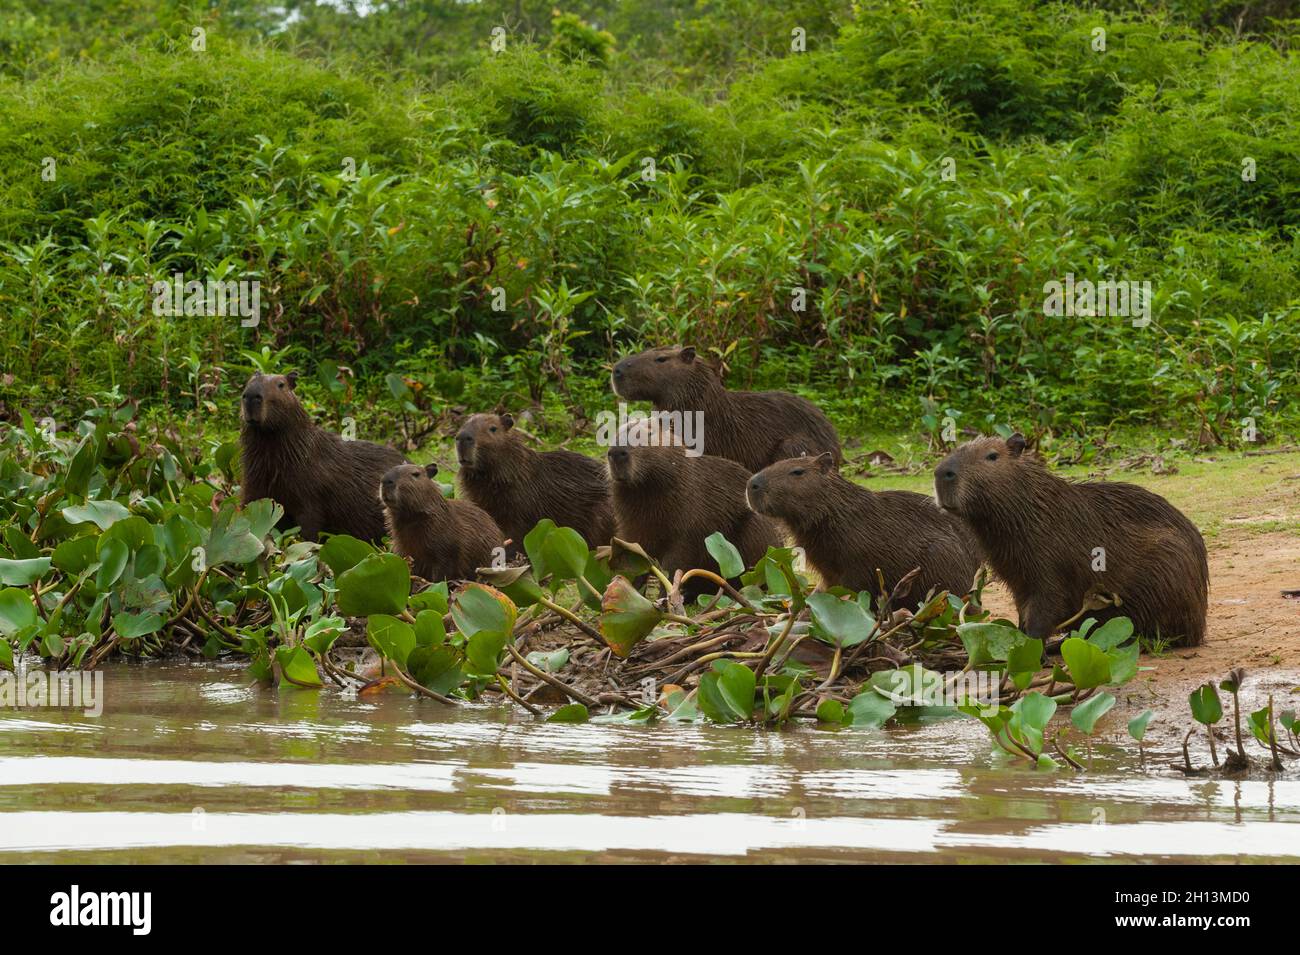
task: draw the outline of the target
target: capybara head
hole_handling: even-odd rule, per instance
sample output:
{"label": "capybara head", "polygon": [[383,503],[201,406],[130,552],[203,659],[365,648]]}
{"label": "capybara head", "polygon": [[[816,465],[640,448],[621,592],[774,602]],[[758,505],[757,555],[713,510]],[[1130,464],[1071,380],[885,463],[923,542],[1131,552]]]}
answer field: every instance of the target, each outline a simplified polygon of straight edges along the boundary
{"label": "capybara head", "polygon": [[478,413],[468,418],[458,432],[455,441],[458,461],[461,467],[473,470],[490,468],[494,454],[500,449],[508,447],[518,439],[511,432],[515,422],[511,414]]}
{"label": "capybara head", "polygon": [[664,346],[651,349],[625,358],[616,363],[612,371],[611,382],[615,394],[627,400],[659,402],[670,395],[699,390],[701,379],[716,379],[716,372],[706,363],[697,357],[695,347]]}
{"label": "capybara head", "polygon": [[634,484],[646,479],[651,471],[662,467],[662,462],[672,455],[684,455],[681,439],[675,432],[662,426],[657,418],[633,418],[619,429],[607,452],[607,468],[611,480],[618,483]]}
{"label": "capybara head", "polygon": [[303,413],[301,405],[294,391],[298,374],[270,375],[255,373],[248,380],[242,393],[240,415],[243,422],[259,430],[272,431],[285,427],[301,418]]}
{"label": "capybara head", "polygon": [[382,504],[395,514],[428,513],[438,509],[440,503],[445,505],[440,486],[434,481],[437,470],[437,464],[431,464],[425,467],[403,463],[390,469],[381,478],[379,493]]}
{"label": "capybara head", "polygon": [[834,479],[837,473],[834,457],[829,451],[816,456],[803,456],[779,461],[751,476],[746,489],[746,499],[750,509],[765,516],[787,519],[808,515],[825,500],[827,482]]}
{"label": "capybara head", "polygon": [[1025,454],[1026,439],[1018,433],[1006,439],[995,437],[977,438],[957,448],[940,463],[935,472],[936,503],[944,510],[959,516],[983,513],[996,508],[1011,494],[1020,492],[1026,478],[1026,465],[1041,466],[1033,454]]}

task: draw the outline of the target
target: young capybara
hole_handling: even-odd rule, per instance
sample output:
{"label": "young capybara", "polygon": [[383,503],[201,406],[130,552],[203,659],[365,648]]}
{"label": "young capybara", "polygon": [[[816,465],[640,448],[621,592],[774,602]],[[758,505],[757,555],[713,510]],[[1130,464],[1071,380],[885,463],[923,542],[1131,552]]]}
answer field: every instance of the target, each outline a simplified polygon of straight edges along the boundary
{"label": "young capybara", "polygon": [[836,429],[815,404],[801,397],[781,391],[758,392],[728,391],[716,370],[697,356],[694,347],[659,347],[619,360],[612,370],[612,386],[616,395],[630,401],[649,400],[657,412],[702,413],[703,453],[736,461],[753,473],[781,459],[831,452],[837,465],[843,461]]}
{"label": "young capybara", "polygon": [[295,394],[296,375],[266,375],[258,373],[249,378],[242,393],[241,408],[242,479],[241,499],[244,504],[267,497],[284,507],[283,527],[299,525],[303,539],[315,541],[320,533],[341,533],[377,543],[385,533],[384,515],[374,492],[384,472],[406,459],[394,449],[359,440],[348,441],[315,425]]}
{"label": "young capybara", "polygon": [[568,450],[537,452],[526,446],[510,414],[472,414],[456,435],[456,450],[460,466],[457,479],[462,496],[490,514],[511,544],[507,548],[510,557],[522,551],[524,536],[544,517],[578,531],[590,547],[608,544],[613,532],[613,517],[604,469],[600,462]]}
{"label": "young capybara", "polygon": [[381,479],[379,494],[395,553],[409,559],[416,574],[430,581],[473,578],[477,568],[489,566],[494,548],[502,545],[503,535],[492,517],[469,501],[445,499],[434,477],[438,467],[403,464],[389,469]]}
{"label": "young capybara", "polygon": [[959,447],[939,465],[934,476],[939,506],[965,521],[976,537],[992,569],[1012,589],[1022,629],[1030,636],[1044,638],[1081,611],[1088,593],[1115,595],[1122,604],[1086,614],[1102,621],[1121,615],[1131,618],[1136,634],[1188,645],[1202,644],[1206,625],[1208,578],[1207,552],[1201,534],[1188,518],[1158,495],[1132,484],[1103,482],[1073,483],[1051,474],[1036,453],[1026,451],[1026,441],[1019,433],[1005,440],[994,437],[979,438]]}
{"label": "young capybara", "polygon": [[842,478],[829,452],[815,457],[800,457],[777,462],[749,478],[747,500],[753,510],[782,522],[826,586],[842,586],[858,591],[878,592],[877,569],[883,576],[887,595],[901,578],[917,567],[921,573],[912,581],[904,602],[913,609],[935,588],[960,595],[969,590],[981,562],[975,540],[958,519],[942,512],[928,496],[905,491],[873,492]]}
{"label": "young capybara", "polygon": [[[734,461],[709,455],[691,456],[678,444],[645,439],[645,430],[625,429],[606,453],[617,538],[640,544],[671,578],[676,571],[700,568],[717,571],[719,566],[707,550],[705,539],[719,531],[737,548],[746,566],[751,568],[771,546],[781,546],[778,531],[771,521],[747,508],[744,494],[750,472]],[[686,601],[717,589],[710,581],[696,578],[681,589]],[[627,438],[629,430],[640,430],[642,437]]]}

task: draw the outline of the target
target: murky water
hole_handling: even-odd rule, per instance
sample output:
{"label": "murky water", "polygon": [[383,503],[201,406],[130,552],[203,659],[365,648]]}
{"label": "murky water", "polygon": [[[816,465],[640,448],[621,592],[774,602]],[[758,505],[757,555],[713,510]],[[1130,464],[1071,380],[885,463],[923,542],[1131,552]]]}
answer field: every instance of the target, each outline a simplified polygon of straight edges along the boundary
{"label": "murky water", "polygon": [[525,861],[715,860],[814,861],[1300,861],[1300,781],[1190,781],[1139,767],[1136,751],[1100,752],[1090,774],[1045,774],[1003,765],[991,755],[982,726],[963,720],[877,733],[799,728],[777,731],[671,724],[644,727],[546,724],[494,707],[447,708],[396,694],[358,699],[336,693],[252,687],[241,665],[114,665],[105,671],[105,708],[99,719],[56,709],[0,710],[0,862]]}

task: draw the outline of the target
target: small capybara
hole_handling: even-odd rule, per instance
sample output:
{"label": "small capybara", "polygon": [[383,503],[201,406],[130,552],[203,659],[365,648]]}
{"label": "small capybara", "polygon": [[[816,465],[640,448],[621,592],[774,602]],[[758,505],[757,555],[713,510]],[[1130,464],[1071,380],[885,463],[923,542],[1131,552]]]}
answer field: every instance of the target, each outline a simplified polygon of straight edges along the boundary
{"label": "small capybara", "polygon": [[830,453],[797,458],[777,462],[749,478],[747,500],[753,510],[782,522],[826,586],[842,586],[858,591],[878,592],[877,569],[883,576],[887,595],[901,578],[917,567],[921,572],[912,582],[904,602],[914,609],[934,588],[961,595],[969,589],[981,562],[975,540],[958,519],[942,512],[928,496],[905,491],[874,492],[855,484],[841,476]]}
{"label": "small capybara", "polygon": [[463,497],[489,513],[510,542],[508,552],[511,557],[522,551],[524,536],[545,518],[578,531],[590,547],[608,544],[613,532],[613,517],[604,468],[600,462],[568,450],[537,452],[526,446],[510,414],[472,414],[456,435],[456,449],[460,467],[456,478]]}
{"label": "small capybara", "polygon": [[381,479],[379,494],[390,533],[394,552],[409,559],[416,574],[430,581],[473,578],[477,568],[489,566],[494,549],[502,545],[503,535],[491,516],[469,501],[445,499],[434,477],[438,467],[403,464],[389,469]]}
{"label": "small capybara", "polygon": [[[781,546],[776,525],[745,506],[745,489],[750,474],[737,462],[709,455],[690,456],[682,446],[645,438],[646,430],[625,429],[606,454],[618,538],[639,544],[671,578],[676,571],[700,568],[717,571],[719,567],[708,551],[704,540],[719,530],[738,550],[747,568],[752,567],[771,546]],[[681,589],[687,601],[717,589],[713,583],[696,577]],[[628,439],[628,430],[639,430],[643,437]]]}
{"label": "small capybara", "polygon": [[1016,433],[1007,439],[988,437],[967,442],[943,460],[935,472],[936,497],[941,507],[964,520],[975,535],[991,567],[1013,592],[1022,631],[1043,639],[1080,611],[1089,592],[1116,595],[1122,604],[1085,614],[1101,621],[1124,615],[1132,620],[1137,634],[1190,646],[1204,642],[1209,576],[1207,554],[1201,534],[1189,519],[1160,496],[1130,483],[1071,482],[1051,474],[1037,454],[1027,451],[1024,437]]}
{"label": "small capybara", "polygon": [[716,369],[698,357],[693,347],[659,347],[619,360],[612,370],[612,386],[616,395],[630,401],[649,400],[657,412],[702,413],[703,453],[736,461],[753,473],[781,459],[830,452],[838,465],[843,460],[836,429],[815,404],[801,397],[781,391],[757,392],[727,391]]}
{"label": "small capybara", "polygon": [[258,373],[249,378],[242,393],[241,408],[242,479],[241,499],[244,504],[267,497],[284,507],[283,527],[300,526],[302,538],[314,542],[320,533],[346,534],[373,542],[381,541],[385,532],[384,516],[374,491],[385,471],[406,461],[403,455],[394,449],[359,440],[348,441],[315,425],[295,394],[296,375],[266,375]]}

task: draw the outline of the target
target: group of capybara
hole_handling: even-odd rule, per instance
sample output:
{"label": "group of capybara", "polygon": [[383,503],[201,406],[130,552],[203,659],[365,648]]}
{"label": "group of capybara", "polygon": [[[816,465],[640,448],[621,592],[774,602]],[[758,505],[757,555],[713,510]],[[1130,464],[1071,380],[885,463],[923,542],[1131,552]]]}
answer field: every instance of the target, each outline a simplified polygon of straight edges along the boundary
{"label": "group of capybara", "polygon": [[[619,398],[650,402],[658,416],[629,423],[611,442],[604,463],[567,450],[539,452],[528,446],[510,414],[473,414],[456,434],[458,499],[447,500],[434,478],[437,468],[414,465],[392,448],[337,436],[314,424],[294,393],[295,376],[253,374],[242,395],[243,501],[270,497],[285,508],[285,526],[297,525],[309,541],[324,533],[342,533],[376,542],[388,534],[395,552],[409,559],[416,574],[430,580],[471,578],[501,547],[509,557],[521,551],[524,537],[543,518],[577,530],[592,548],[618,538],[640,544],[670,576],[679,569],[716,567],[704,539],[719,531],[737,548],[748,567],[783,540],[800,548],[823,585],[890,593],[906,575],[917,570],[904,599],[913,607],[935,590],[965,593],[983,562],[1011,589],[1023,631],[1043,639],[1077,618],[1088,600],[1112,605],[1087,612],[1096,619],[1128,615],[1139,634],[1191,646],[1204,641],[1209,564],[1197,527],[1163,498],[1133,484],[1069,481],[1052,474],[1021,436],[975,439],[955,449],[935,470],[935,498],[906,491],[873,492],[841,476],[842,451],[835,428],[815,404],[789,393],[728,391],[717,370],[691,348],[661,347],[615,363],[610,382]],[[702,447],[685,443],[659,421],[702,412]],[[683,594],[690,600],[710,585],[694,578]]]}

